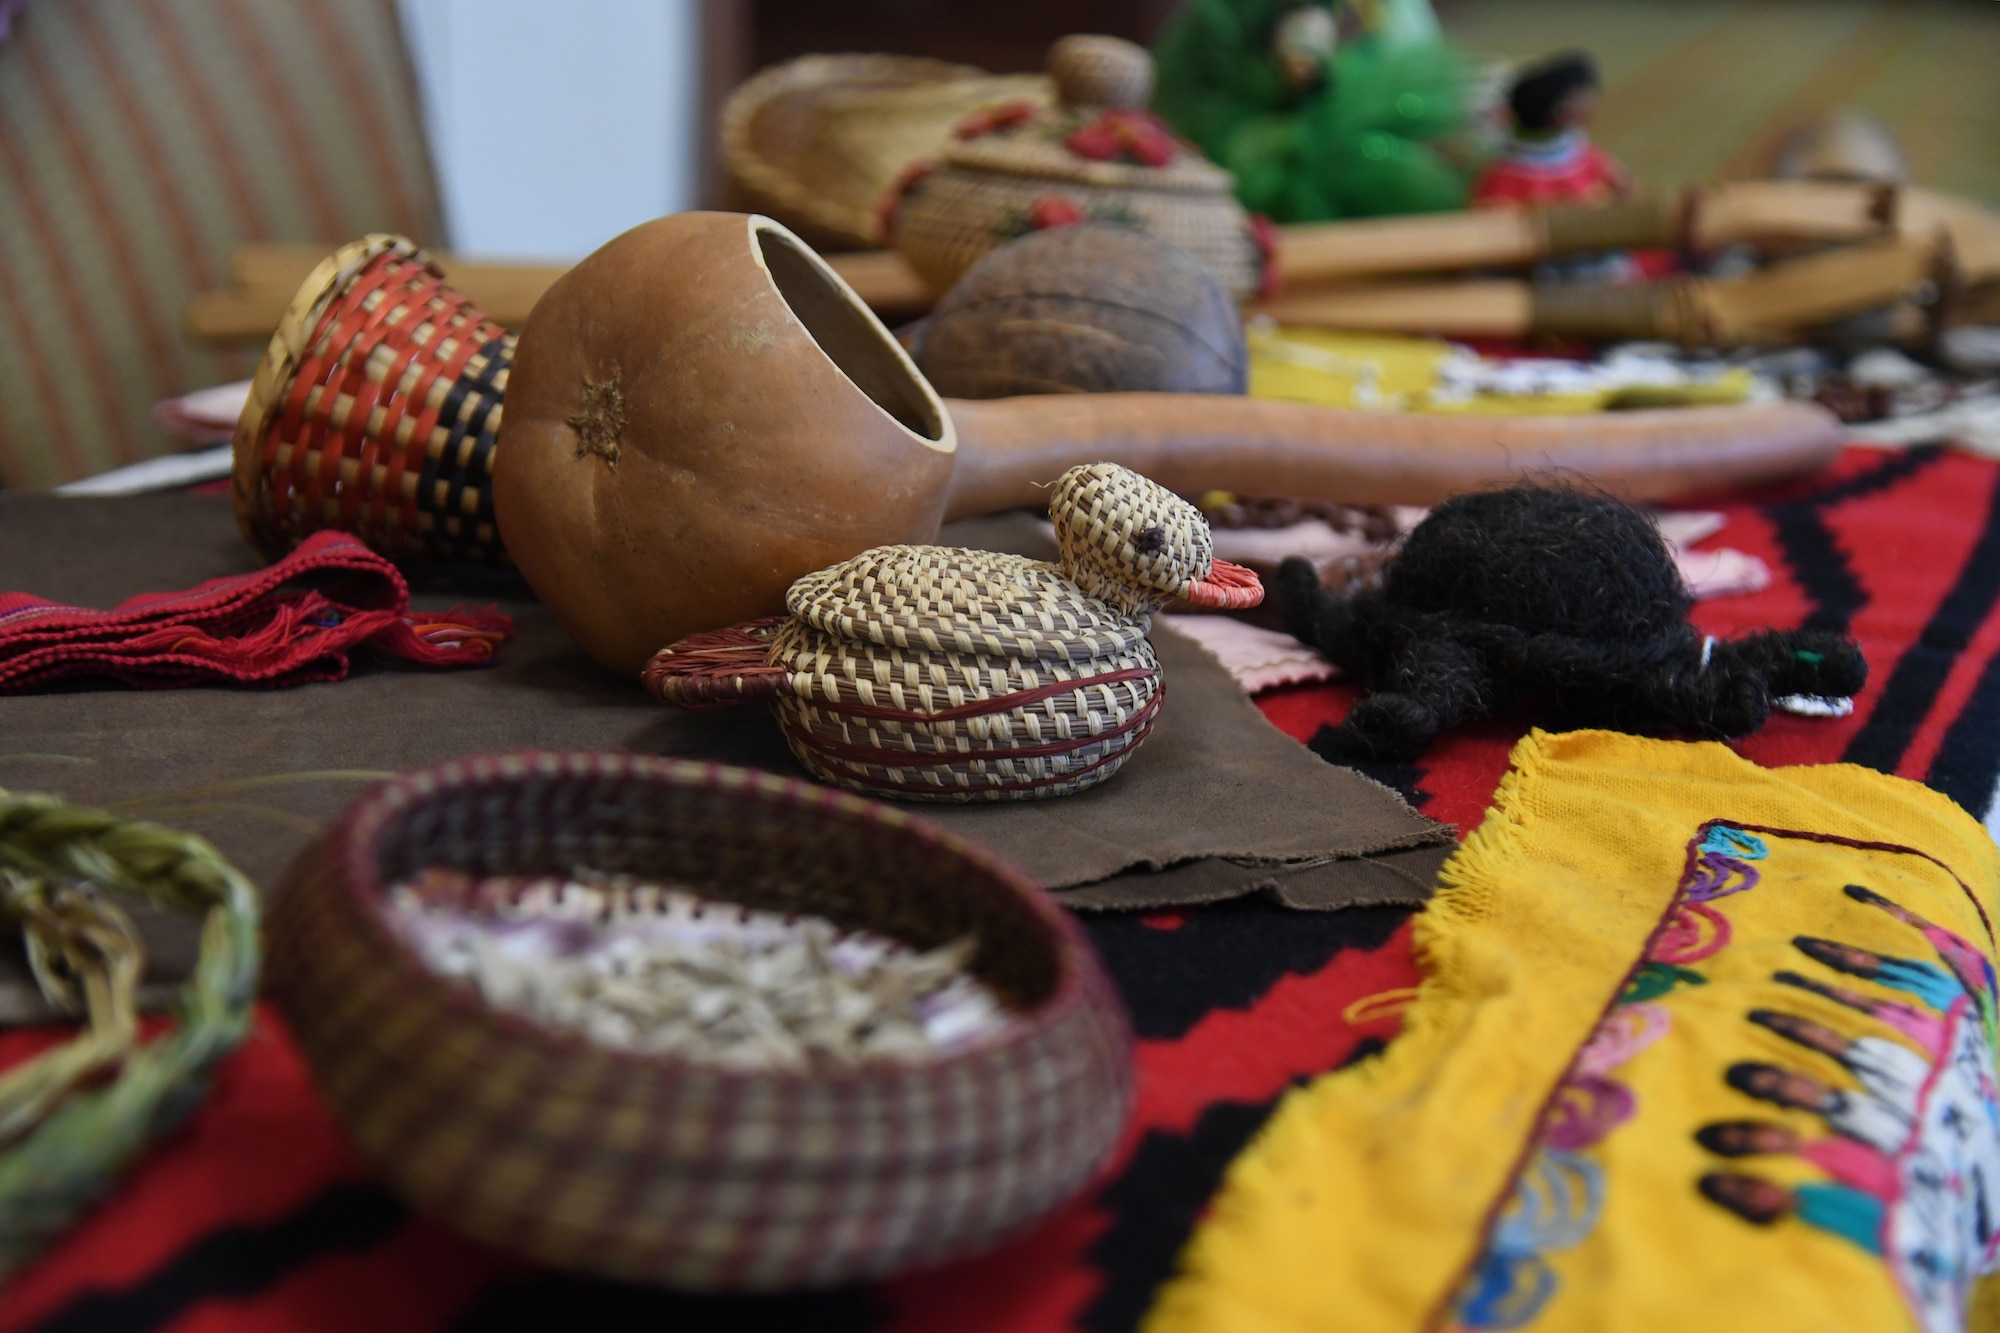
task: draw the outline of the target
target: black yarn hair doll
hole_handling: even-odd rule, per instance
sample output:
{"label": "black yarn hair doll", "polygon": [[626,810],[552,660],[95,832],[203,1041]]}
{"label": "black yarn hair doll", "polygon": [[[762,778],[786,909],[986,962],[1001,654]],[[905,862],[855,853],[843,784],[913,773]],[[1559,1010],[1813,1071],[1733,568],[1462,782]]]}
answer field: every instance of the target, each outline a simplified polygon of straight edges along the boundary
{"label": "black yarn hair doll", "polygon": [[1564,105],[1576,94],[1597,89],[1600,83],[1594,59],[1584,51],[1569,51],[1540,61],[1522,71],[1511,86],[1509,103],[1517,129],[1530,133],[1543,133],[1562,128]]}
{"label": "black yarn hair doll", "polygon": [[1574,487],[1534,483],[1459,496],[1437,507],[1411,532],[1376,587],[1346,599],[1325,592],[1309,562],[1290,558],[1279,569],[1275,586],[1288,630],[1332,660],[1369,691],[1335,734],[1336,748],[1357,757],[1404,761],[1415,756],[1444,728],[1534,702],[1550,707],[1559,723],[1653,734],[1680,731],[1706,738],[1739,737],[1763,726],[1776,699],[1797,695],[1846,699],[1863,687],[1868,669],[1857,645],[1844,634],[1820,630],[1760,631],[1729,640],[1705,639],[1686,619],[1692,603],[1667,544],[1647,514],[1608,495]]}

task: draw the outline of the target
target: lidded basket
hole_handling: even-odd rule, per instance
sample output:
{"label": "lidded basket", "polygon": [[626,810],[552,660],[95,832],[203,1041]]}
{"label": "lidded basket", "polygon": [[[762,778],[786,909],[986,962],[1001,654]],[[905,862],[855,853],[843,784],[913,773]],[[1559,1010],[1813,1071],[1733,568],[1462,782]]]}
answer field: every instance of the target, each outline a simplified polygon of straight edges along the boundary
{"label": "lidded basket", "polygon": [[774,704],[788,744],[803,766],[825,782],[900,799],[955,801],[1037,799],[1074,794],[1109,779],[1130,759],[1156,723],[1164,698],[1160,667],[1147,636],[1151,610],[1177,595],[1217,607],[1255,605],[1262,595],[1255,574],[1214,559],[1206,522],[1193,506],[1126,468],[1100,463],[1072,469],[1057,482],[1050,512],[1064,556],[1060,566],[1007,554],[929,546],[882,546],[794,582],[786,595],[790,614],[689,637],[658,652],[641,676],[664,702],[698,710],[763,699]]}
{"label": "lidded basket", "polygon": [[[921,819],[853,796],[749,770],[638,756],[529,754],[458,761],[393,781],[364,796],[295,867],[269,918],[270,977],[301,1048],[359,1152],[414,1204],[482,1240],[550,1264],[615,1278],[705,1290],[778,1290],[865,1280],[986,1247],[1055,1208],[1084,1186],[1114,1147],[1132,1098],[1130,1035],[1121,1007],[1079,926],[1015,868]],[[813,1072],[747,1069],[685,1056],[612,1049],[493,1007],[471,985],[428,969],[388,919],[389,887],[435,866],[479,877],[573,875],[581,868],[671,885],[766,912],[811,914],[927,949],[973,936],[970,969],[1019,1019],[995,1035],[918,1060],[880,1058]]]}
{"label": "lidded basket", "polygon": [[[798,581],[787,597],[793,616],[745,628],[768,644],[769,690],[789,746],[805,768],[823,781],[883,796],[932,801],[1031,799],[1075,794],[1114,776],[1152,730],[1163,702],[1161,673],[1143,624],[1091,610],[1054,572],[1017,557],[945,548],[885,547]],[[929,605],[916,615],[898,615],[875,600],[883,592]],[[1024,616],[1002,605],[1026,599],[1035,609]]]}
{"label": "lidded basket", "polygon": [[721,153],[727,169],[733,207],[774,217],[820,250],[870,248],[878,242],[878,210],[884,194],[912,162],[934,156],[949,141],[954,125],[985,106],[1017,101],[1046,106],[1054,99],[1047,78],[1037,75],[993,75],[977,68],[926,58],[876,54],[810,54],[761,70],[730,93],[721,113]]}
{"label": "lidded basket", "polygon": [[1046,226],[1088,221],[1125,225],[1178,245],[1194,254],[1237,300],[1248,300],[1260,286],[1264,260],[1250,218],[1233,196],[1233,178],[1144,109],[1154,81],[1151,57],[1143,48],[1113,37],[1083,35],[1064,38],[1051,48],[1050,69],[1061,105],[1045,111],[1024,103],[977,113],[958,126],[955,139],[927,172],[913,176],[884,210],[892,243],[927,284],[942,292],[986,253],[1009,240]]}
{"label": "lidded basket", "polygon": [[233,437],[233,495],[243,535],[268,558],[277,558],[320,529],[345,530],[388,557],[506,562],[493,511],[491,469],[517,339],[448,286],[430,258],[408,239],[378,233],[338,248],[307,277],[270,341]]}

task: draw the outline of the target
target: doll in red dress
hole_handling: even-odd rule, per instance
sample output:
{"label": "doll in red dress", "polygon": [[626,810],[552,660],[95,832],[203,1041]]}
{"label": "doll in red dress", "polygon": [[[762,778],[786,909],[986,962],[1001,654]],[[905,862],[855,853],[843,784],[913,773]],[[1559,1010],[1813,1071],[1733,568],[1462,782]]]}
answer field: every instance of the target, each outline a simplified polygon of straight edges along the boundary
{"label": "doll in red dress", "polygon": [[1593,59],[1579,50],[1555,56],[1522,70],[1512,86],[1509,98],[1515,129],[1505,153],[1480,176],[1471,194],[1474,206],[1596,206],[1625,199],[1631,194],[1631,183],[1622,166],[1589,139],[1588,126],[1597,106],[1599,81]]}

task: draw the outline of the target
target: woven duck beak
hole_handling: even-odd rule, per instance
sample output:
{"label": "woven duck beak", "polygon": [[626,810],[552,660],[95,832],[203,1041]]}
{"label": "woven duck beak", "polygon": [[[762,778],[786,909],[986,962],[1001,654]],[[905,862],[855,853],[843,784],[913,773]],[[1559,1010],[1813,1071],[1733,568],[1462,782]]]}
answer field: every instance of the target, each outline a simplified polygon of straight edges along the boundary
{"label": "woven duck beak", "polygon": [[1185,595],[1186,600],[1197,606],[1222,609],[1245,609],[1259,605],[1263,599],[1264,591],[1257,574],[1248,568],[1216,558],[1208,577],[1191,583]]}

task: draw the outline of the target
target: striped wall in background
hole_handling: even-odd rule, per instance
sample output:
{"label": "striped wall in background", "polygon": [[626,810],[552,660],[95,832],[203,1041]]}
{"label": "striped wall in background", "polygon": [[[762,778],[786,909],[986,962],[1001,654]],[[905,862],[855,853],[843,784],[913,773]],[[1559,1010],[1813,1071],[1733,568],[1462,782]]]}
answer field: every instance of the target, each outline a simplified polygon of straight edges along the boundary
{"label": "striped wall in background", "polygon": [[436,245],[444,240],[407,62],[391,0],[41,0],[24,8],[0,54],[0,485],[36,489],[151,456],[169,444],[149,416],[155,400],[249,373],[255,354],[198,347],[181,333],[181,312],[193,291],[225,281],[230,253],[250,239],[336,244],[372,230],[394,230]]}

